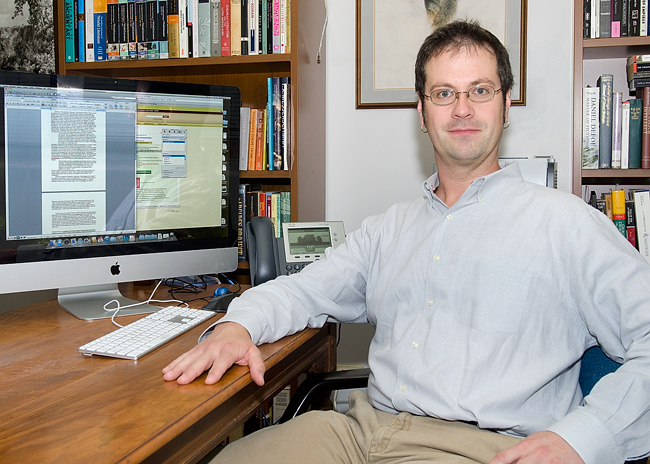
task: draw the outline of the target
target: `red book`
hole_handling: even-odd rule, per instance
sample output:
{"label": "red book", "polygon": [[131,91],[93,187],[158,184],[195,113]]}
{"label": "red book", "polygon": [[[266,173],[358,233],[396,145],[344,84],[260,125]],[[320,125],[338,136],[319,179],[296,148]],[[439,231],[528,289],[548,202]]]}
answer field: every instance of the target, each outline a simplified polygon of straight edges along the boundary
{"label": "red book", "polygon": [[221,5],[221,56],[231,56],[230,40],[231,42],[230,19],[230,1],[222,1],[220,5]]}
{"label": "red book", "polygon": [[641,169],[650,169],[650,87],[643,87],[642,96],[642,132],[641,155]]}

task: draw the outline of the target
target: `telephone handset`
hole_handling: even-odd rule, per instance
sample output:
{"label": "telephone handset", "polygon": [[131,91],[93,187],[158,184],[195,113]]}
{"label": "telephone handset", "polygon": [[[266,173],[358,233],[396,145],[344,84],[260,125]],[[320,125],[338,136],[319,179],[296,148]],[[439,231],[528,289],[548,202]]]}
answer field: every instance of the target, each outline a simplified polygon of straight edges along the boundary
{"label": "telephone handset", "polygon": [[274,228],[270,218],[266,217],[252,217],[247,226],[247,238],[251,280],[253,286],[258,285],[281,275],[287,275],[299,272],[307,265],[323,257],[325,249],[331,247],[336,247],[344,242],[345,236],[344,226],[342,221],[282,223],[283,233],[281,238],[275,238]]}

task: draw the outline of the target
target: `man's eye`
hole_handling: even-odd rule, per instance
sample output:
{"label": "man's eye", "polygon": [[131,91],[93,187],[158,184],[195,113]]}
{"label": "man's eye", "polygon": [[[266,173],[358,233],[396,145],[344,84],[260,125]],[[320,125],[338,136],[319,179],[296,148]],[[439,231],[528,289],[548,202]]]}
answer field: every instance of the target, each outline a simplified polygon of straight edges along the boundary
{"label": "man's eye", "polygon": [[473,91],[474,94],[482,96],[488,95],[490,92],[491,91],[487,88],[483,87],[475,87]]}
{"label": "man's eye", "polygon": [[435,96],[436,97],[440,99],[446,99],[451,97],[454,95],[454,91],[450,89],[442,89],[434,92]]}

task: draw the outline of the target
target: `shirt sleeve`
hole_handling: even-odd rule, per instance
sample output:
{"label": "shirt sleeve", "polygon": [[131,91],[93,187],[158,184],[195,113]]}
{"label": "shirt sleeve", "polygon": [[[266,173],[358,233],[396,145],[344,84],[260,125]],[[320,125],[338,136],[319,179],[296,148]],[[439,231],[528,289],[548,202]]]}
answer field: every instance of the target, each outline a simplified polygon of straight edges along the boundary
{"label": "shirt sleeve", "polygon": [[591,208],[566,242],[567,288],[577,311],[593,337],[591,345],[597,343],[610,358],[623,365],[615,372],[605,376],[596,384],[582,405],[552,426],[550,430],[562,436],[580,455],[587,464],[613,463],[648,456],[650,441],[650,265],[601,212]]}
{"label": "shirt sleeve", "polygon": [[219,322],[237,322],[248,330],[254,343],[259,344],[277,341],[285,336],[307,328],[321,327],[327,322],[367,322],[365,293],[370,243],[367,225],[365,222],[362,228],[348,235],[344,243],[335,248],[328,249],[324,258],[307,266],[299,273],[288,276],[281,276],[245,292],[230,304],[227,314]]}

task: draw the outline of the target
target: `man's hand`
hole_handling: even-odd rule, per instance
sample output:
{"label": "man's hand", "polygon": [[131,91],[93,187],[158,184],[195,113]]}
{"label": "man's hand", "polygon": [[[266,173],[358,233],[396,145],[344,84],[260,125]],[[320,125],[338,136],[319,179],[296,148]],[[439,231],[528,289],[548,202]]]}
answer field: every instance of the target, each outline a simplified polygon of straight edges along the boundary
{"label": "man's hand", "polygon": [[558,435],[549,431],[544,431],[532,434],[523,440],[518,444],[503,451],[498,454],[491,460],[489,464],[511,464],[515,463],[522,464],[584,464],[584,462],[573,448],[563,439]]}
{"label": "man's hand", "polygon": [[163,378],[168,381],[177,380],[177,384],[188,384],[210,368],[205,383],[209,385],[218,382],[226,371],[234,364],[245,366],[249,366],[252,379],[259,386],[263,385],[265,368],[260,351],[252,341],[248,332],[243,326],[229,321],[215,326],[213,333],[207,338],[192,349],[179,357],[163,369]]}

